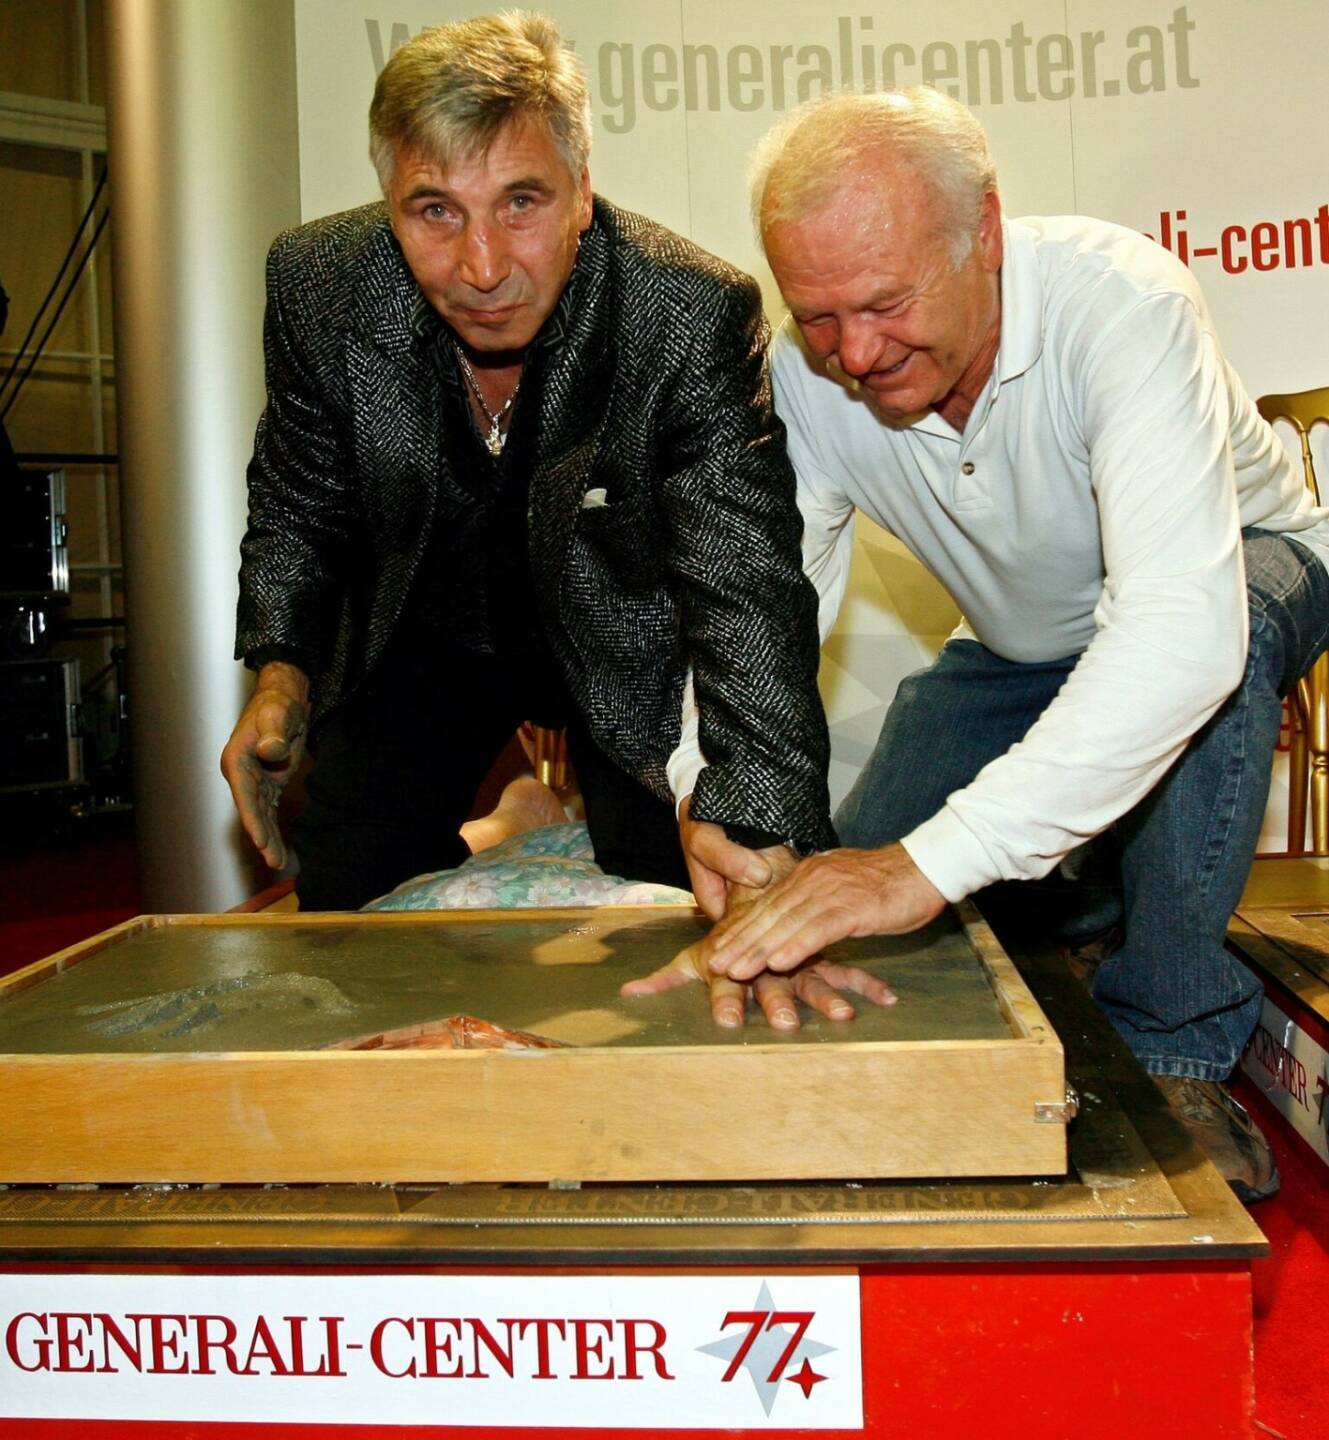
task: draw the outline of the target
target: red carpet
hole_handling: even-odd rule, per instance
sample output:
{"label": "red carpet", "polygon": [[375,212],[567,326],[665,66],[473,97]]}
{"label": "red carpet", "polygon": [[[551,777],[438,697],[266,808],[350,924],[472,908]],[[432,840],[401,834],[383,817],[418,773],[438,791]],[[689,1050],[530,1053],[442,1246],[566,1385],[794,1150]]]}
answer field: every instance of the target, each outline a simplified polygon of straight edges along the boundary
{"label": "red carpet", "polygon": [[137,908],[121,908],[82,911],[66,916],[20,920],[0,925],[0,975],[9,973],[74,944],[83,939],[119,924],[137,913]]}
{"label": "red carpet", "polygon": [[61,833],[24,844],[17,825],[8,833],[0,859],[0,974],[8,973],[120,922],[139,913],[137,869],[131,815],[114,813],[72,823]]}
{"label": "red carpet", "polygon": [[1306,1440],[1329,1435],[1329,1348],[1324,1339],[1323,1308],[1329,1304],[1329,1168],[1294,1134],[1245,1079],[1235,1089],[1256,1116],[1273,1144],[1283,1179],[1279,1196],[1254,1208],[1252,1214],[1271,1244],[1271,1255],[1253,1266],[1256,1408],[1261,1435]]}

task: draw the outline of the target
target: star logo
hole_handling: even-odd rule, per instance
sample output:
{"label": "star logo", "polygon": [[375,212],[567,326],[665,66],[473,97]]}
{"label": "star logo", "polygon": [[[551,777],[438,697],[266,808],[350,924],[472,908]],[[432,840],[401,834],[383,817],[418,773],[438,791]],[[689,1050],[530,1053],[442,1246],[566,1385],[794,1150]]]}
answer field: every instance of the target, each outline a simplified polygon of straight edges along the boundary
{"label": "star logo", "polygon": [[805,1338],[814,1312],[781,1311],[777,1307],[764,1280],[752,1310],[729,1312],[721,1327],[734,1332],[699,1348],[699,1352],[729,1362],[722,1379],[727,1382],[735,1379],[739,1370],[746,1371],[768,1418],[771,1413],[783,1379],[801,1388],[805,1400],[811,1397],[813,1387],[829,1377],[813,1370],[811,1361],[834,1352],[836,1348]]}
{"label": "star logo", "polygon": [[827,1378],[813,1370],[808,1359],[804,1358],[802,1366],[797,1372],[787,1377],[791,1382],[798,1385],[803,1391],[805,1398],[809,1397],[814,1386]]}

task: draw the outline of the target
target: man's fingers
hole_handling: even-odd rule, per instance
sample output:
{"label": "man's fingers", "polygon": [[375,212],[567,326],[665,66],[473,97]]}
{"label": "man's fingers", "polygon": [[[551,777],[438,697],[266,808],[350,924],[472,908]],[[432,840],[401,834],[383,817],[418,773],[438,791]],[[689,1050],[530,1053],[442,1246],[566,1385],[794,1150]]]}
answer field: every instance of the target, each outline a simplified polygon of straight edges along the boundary
{"label": "man's fingers", "polygon": [[255,745],[255,755],[266,764],[277,764],[290,759],[291,745],[284,735],[273,733],[260,735]]}
{"label": "man's fingers", "polygon": [[233,766],[224,768],[242,826],[252,843],[273,870],[285,868],[287,853],[277,820],[277,808],[281,786],[272,780],[252,757],[242,756]]}
{"label": "man's fingers", "polygon": [[261,849],[267,840],[267,826],[260,794],[261,770],[249,757],[244,755],[232,756],[229,748],[223,755],[222,768],[244,829],[256,846]]}
{"label": "man's fingers", "polygon": [[760,888],[769,883],[772,874],[771,865],[762,855],[729,839],[721,826],[708,822],[688,822],[685,827],[685,849],[697,863],[728,881],[752,888]]}
{"label": "man's fingers", "polygon": [[822,870],[813,862],[805,862],[749,905],[734,913],[732,922],[713,930],[707,959],[712,971],[746,982],[766,969],[782,972],[793,970],[827,945],[857,932],[857,917],[851,908],[839,902],[822,881]]}
{"label": "man's fingers", "polygon": [[710,868],[721,874],[729,881],[753,889],[760,889],[769,883],[772,872],[769,862],[756,852],[729,840],[721,832],[718,840],[711,840],[706,847]]}
{"label": "man's fingers", "polygon": [[779,882],[753,903],[737,908],[726,917],[726,923],[712,930],[712,968],[718,971],[726,970],[730,959],[746,952],[782,918],[788,908],[797,901],[797,891],[791,888],[799,883],[799,876]]}
{"label": "man's fingers", "polygon": [[620,987],[620,994],[627,997],[656,994],[675,989],[702,979],[702,972],[697,965],[694,946],[685,949],[664,965],[644,977],[627,982]]}
{"label": "man's fingers", "polygon": [[739,1028],[743,1025],[746,999],[746,988],[720,975],[709,980],[711,1013],[714,1023],[725,1028]]}
{"label": "man's fingers", "polygon": [[268,865],[277,871],[286,868],[289,857],[276,817],[281,791],[296,770],[303,753],[303,741],[307,720],[307,680],[291,667],[276,664],[264,667],[258,686],[239,718],[222,755],[221,768],[231,790],[243,828]]}
{"label": "man's fingers", "polygon": [[725,912],[728,894],[727,884],[724,877],[704,867],[685,851],[686,862],[693,893],[698,905],[710,920],[718,920]]}
{"label": "man's fingers", "polygon": [[266,842],[259,846],[265,860],[273,870],[281,870],[286,866],[287,850],[278,820],[278,805],[281,792],[280,785],[265,776],[260,782],[259,790],[263,815],[267,831]]}
{"label": "man's fingers", "polygon": [[240,807],[239,814],[243,828],[256,849],[265,854],[268,846],[268,836],[267,827],[257,815]]}
{"label": "man's fingers", "polygon": [[255,752],[265,763],[274,764],[290,759],[296,742],[304,733],[303,708],[285,700],[274,700],[259,705],[255,717],[255,730],[257,737]]}
{"label": "man's fingers", "polygon": [[666,992],[692,982],[696,977],[679,970],[670,963],[645,976],[625,983],[620,988],[620,996],[631,997],[649,995]]}
{"label": "man's fingers", "polygon": [[794,969],[827,945],[852,933],[853,917],[825,906],[824,900],[784,896],[769,905],[752,907],[757,913],[743,912],[734,927],[717,938],[707,958],[712,970],[741,981],[749,981],[765,970],[784,972]]}
{"label": "man's fingers", "polygon": [[710,1009],[715,1024],[735,1030],[745,1024],[746,996],[750,990],[772,1030],[790,1033],[801,1028],[797,1005],[800,1000],[829,1020],[843,1022],[854,1018],[854,1007],[841,991],[850,991],[877,1005],[893,1005],[897,999],[886,984],[861,967],[819,961],[790,975],[766,971],[747,984],[724,975],[710,975],[707,963],[708,941],[704,939],[687,948],[651,974],[624,984],[619,992],[626,997],[654,995],[682,987],[704,977],[708,981]]}
{"label": "man's fingers", "polygon": [[808,973],[823,979],[837,991],[851,990],[870,1002],[883,1007],[897,1003],[897,996],[884,981],[862,968],[823,960],[811,967]]}
{"label": "man's fingers", "polygon": [[946,899],[918,867],[903,845],[898,842],[875,850],[840,849],[808,858],[745,909],[736,924],[715,938],[711,968],[744,980],[764,968],[789,970],[827,945],[852,935],[908,933],[928,923],[945,909]]}
{"label": "man's fingers", "polygon": [[817,973],[816,967],[810,967],[793,976],[793,989],[798,998],[829,1020],[842,1022],[852,1019],[855,1013],[853,1006],[833,985]]}
{"label": "man's fingers", "polygon": [[752,990],[772,1030],[792,1031],[800,1028],[793,983],[788,977],[769,974],[760,975],[752,986]]}
{"label": "man's fingers", "polygon": [[269,867],[274,870],[282,870],[286,863],[286,847],[274,820],[267,825],[255,813],[248,814],[241,808],[240,815],[242,825],[251,841]]}

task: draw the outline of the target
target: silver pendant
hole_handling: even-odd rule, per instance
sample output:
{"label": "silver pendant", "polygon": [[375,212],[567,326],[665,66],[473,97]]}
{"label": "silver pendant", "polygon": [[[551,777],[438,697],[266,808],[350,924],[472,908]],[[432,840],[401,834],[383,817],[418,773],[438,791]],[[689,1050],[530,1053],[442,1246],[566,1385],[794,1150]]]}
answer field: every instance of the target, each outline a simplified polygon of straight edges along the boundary
{"label": "silver pendant", "polygon": [[496,422],[491,428],[486,443],[489,453],[496,458],[501,455],[504,445],[505,436],[499,430]]}

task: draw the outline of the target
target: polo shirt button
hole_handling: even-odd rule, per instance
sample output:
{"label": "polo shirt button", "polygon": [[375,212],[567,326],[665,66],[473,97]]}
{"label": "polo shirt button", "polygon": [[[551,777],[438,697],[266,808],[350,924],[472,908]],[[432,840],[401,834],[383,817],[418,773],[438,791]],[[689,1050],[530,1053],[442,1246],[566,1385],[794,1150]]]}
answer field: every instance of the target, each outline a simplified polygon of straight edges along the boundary
{"label": "polo shirt button", "polygon": [[967,476],[973,474],[975,470],[975,465],[971,462],[966,461],[962,464],[961,469],[962,473]]}

